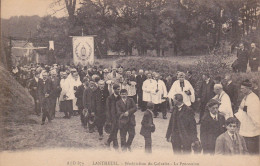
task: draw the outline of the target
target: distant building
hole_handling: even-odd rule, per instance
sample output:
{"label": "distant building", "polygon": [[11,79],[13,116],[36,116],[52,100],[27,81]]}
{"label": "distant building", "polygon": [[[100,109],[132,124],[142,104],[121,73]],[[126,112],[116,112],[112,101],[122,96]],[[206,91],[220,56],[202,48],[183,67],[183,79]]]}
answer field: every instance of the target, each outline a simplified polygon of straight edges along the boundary
{"label": "distant building", "polygon": [[32,48],[34,48],[33,43],[27,41],[21,40],[12,40],[12,61],[13,65],[17,65],[21,64],[21,65],[33,63],[40,63],[39,60],[39,54]]}

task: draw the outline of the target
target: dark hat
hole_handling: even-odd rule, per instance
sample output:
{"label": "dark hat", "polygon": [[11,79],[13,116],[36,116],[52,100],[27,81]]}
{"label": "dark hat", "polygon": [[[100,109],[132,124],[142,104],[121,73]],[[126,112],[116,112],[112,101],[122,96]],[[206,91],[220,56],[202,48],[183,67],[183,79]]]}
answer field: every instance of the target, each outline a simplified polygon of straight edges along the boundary
{"label": "dark hat", "polygon": [[112,130],[112,124],[110,123],[106,123],[104,127],[105,132],[108,134],[110,134]]}
{"label": "dark hat", "polygon": [[151,111],[154,107],[154,104],[152,102],[148,102],[147,105],[147,109],[151,109]]}
{"label": "dark hat", "polygon": [[218,101],[214,99],[210,99],[207,104],[208,107],[211,107],[215,105],[219,105],[222,104]]}
{"label": "dark hat", "polygon": [[114,90],[120,88],[120,87],[118,84],[114,84],[113,87]]}
{"label": "dark hat", "polygon": [[125,126],[125,124],[126,126],[129,121],[129,116],[124,116],[124,114],[121,114],[119,118],[119,128],[121,128]]}
{"label": "dark hat", "polygon": [[242,81],[241,85],[248,87],[252,87],[252,83],[247,79],[243,81]]}

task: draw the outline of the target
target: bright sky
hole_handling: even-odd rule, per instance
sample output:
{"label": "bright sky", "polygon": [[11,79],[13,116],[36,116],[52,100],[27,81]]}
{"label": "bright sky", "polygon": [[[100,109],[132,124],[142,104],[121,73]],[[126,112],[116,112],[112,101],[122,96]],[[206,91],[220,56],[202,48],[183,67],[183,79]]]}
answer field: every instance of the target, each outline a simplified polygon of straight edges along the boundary
{"label": "bright sky", "polygon": [[[19,16],[23,15],[26,16],[30,16],[35,15],[44,16],[48,15],[53,14],[53,10],[51,10],[50,5],[54,0],[1,0],[1,17],[4,18],[9,18],[12,16]],[[58,17],[67,16],[67,13],[64,11],[60,11],[54,15]],[[57,9],[60,9],[62,7],[57,7]]]}

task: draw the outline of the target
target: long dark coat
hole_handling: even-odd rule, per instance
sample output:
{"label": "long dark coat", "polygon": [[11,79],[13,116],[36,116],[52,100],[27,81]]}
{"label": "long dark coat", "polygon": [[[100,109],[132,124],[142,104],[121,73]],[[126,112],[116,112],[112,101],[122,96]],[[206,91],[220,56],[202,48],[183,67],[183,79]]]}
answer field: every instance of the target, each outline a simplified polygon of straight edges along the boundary
{"label": "long dark coat", "polygon": [[75,93],[75,97],[77,98],[76,105],[77,105],[79,110],[83,110],[84,106],[83,105],[83,94],[85,87],[84,89],[84,85],[80,85],[77,89]]}
{"label": "long dark coat", "polygon": [[210,79],[208,84],[206,84],[206,81],[203,81],[200,88],[199,93],[199,98],[201,99],[201,103],[205,105],[207,102],[215,96],[214,90],[214,86],[215,84],[213,80],[211,79]]}
{"label": "long dark coat", "polygon": [[249,53],[249,66],[252,67],[257,66],[258,67],[260,63],[260,57],[259,59],[260,55],[260,49],[256,48],[254,52],[251,50]]}
{"label": "long dark coat", "polygon": [[102,91],[100,88],[97,88],[94,93],[93,100],[93,111],[97,117],[104,116],[106,115],[106,101],[109,95],[109,91],[105,89],[105,90]]}
{"label": "long dark coat", "polygon": [[178,109],[179,108],[175,107],[171,115],[167,131],[166,136],[167,139],[171,138],[172,140],[175,136],[175,120],[178,118],[177,124],[180,135],[181,140],[184,145],[191,145],[192,143],[193,142],[198,140],[197,135],[196,122],[194,116],[193,110],[189,107],[184,104],[179,113],[179,115],[177,118],[176,116]]}
{"label": "long dark coat", "polygon": [[218,119],[217,121],[215,120],[211,117],[209,112],[207,112],[202,119],[201,123],[200,132],[200,138],[204,154],[207,153],[215,154],[214,153],[215,149],[215,145],[217,137],[226,131],[225,124],[225,119],[223,115],[218,114]]}
{"label": "long dark coat", "polygon": [[117,128],[118,124],[117,112],[116,107],[116,102],[120,100],[122,98],[119,96],[117,96],[117,99],[114,94],[112,94],[107,98],[106,103],[106,121],[112,125],[112,131],[113,129],[113,128]]}
{"label": "long dark coat", "polygon": [[[43,108],[47,111],[50,111],[50,98],[52,91],[53,87],[52,89],[52,84],[51,80],[47,79],[45,82],[45,85],[43,79],[39,79],[38,86],[38,94],[41,106]],[[46,92],[48,95],[49,93],[49,97],[45,97]]]}

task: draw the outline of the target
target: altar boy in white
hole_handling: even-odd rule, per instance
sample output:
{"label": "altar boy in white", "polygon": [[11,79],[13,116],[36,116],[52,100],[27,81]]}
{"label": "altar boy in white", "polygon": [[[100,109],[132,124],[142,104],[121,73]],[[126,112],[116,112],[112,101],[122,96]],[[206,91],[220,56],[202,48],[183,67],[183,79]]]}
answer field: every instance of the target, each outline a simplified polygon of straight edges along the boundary
{"label": "altar boy in white", "polygon": [[152,102],[152,93],[155,93],[156,89],[156,82],[153,78],[152,80],[152,76],[151,73],[149,73],[147,74],[147,78],[144,82],[142,87],[143,93],[143,100],[145,107],[147,104],[147,102]]}

